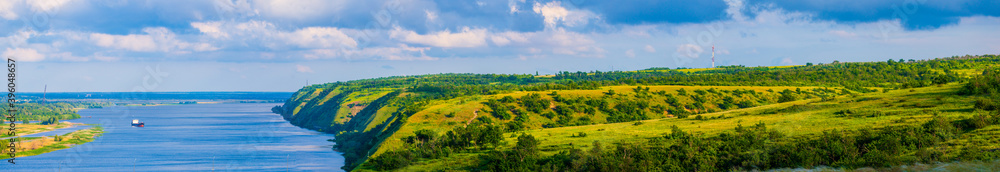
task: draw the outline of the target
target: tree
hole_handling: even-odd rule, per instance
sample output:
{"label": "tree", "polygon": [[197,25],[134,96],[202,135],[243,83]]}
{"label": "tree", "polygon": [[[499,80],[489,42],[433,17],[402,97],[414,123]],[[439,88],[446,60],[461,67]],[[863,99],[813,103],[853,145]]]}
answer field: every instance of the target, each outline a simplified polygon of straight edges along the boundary
{"label": "tree", "polygon": [[532,135],[526,134],[522,134],[522,135],[518,137],[518,140],[516,145],[514,149],[518,153],[524,155],[537,155],[537,154],[539,150],[538,149],[539,141],[535,139]]}
{"label": "tree", "polygon": [[786,89],[780,92],[780,96],[778,102],[781,103],[793,101],[797,100],[796,99],[796,98],[793,91],[789,90],[790,89]]}
{"label": "tree", "polygon": [[487,125],[483,127],[482,135],[476,141],[476,143],[480,146],[492,145],[494,148],[499,145],[499,144],[503,139],[503,130],[501,127],[494,125]]}
{"label": "tree", "polygon": [[416,137],[417,141],[423,142],[427,142],[433,140],[434,140],[437,135],[437,133],[432,130],[426,129],[422,129],[420,130],[414,132],[414,133]]}
{"label": "tree", "polygon": [[935,77],[932,82],[934,83],[932,84],[947,84],[951,80],[950,76],[946,75],[939,75]]}

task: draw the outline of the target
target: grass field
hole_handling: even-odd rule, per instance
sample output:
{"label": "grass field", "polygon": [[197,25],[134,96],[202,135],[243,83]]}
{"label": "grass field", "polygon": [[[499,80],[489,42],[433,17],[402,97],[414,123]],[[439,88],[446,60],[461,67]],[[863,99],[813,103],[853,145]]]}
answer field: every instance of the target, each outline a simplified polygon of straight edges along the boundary
{"label": "grass field", "polygon": [[[671,126],[677,126],[685,131],[710,136],[717,135],[722,132],[730,132],[739,125],[748,126],[763,122],[769,127],[793,137],[806,137],[830,130],[855,130],[865,128],[921,124],[935,115],[953,119],[988,113],[972,109],[972,99],[954,94],[962,84],[953,83],[944,85],[861,94],[844,95],[825,100],[815,98],[712,113],[700,114],[705,119],[699,120],[691,117],[683,119],[673,118],[663,118],[631,122],[535,129],[504,134],[506,148],[511,148],[516,141],[516,136],[526,133],[539,138],[541,154],[550,155],[572,148],[587,149],[593,142],[612,143],[644,143],[648,139],[662,136],[671,132]],[[382,146],[379,152],[398,148],[402,143],[398,139],[412,134],[414,130],[427,129],[443,132],[460,125],[473,116],[471,112],[482,107],[481,100],[492,96],[470,97],[438,102],[424,111],[413,116],[408,124]],[[983,149],[1000,149],[1000,138],[995,137],[1000,131],[1000,127],[994,126],[973,131],[969,137],[950,141],[949,145],[960,147],[967,144],[987,145]],[[448,169],[462,162],[463,158],[485,153],[483,152],[462,153],[446,158],[417,163],[403,169]],[[764,90],[794,89],[794,87],[713,87],[717,89],[741,89]],[[603,90],[575,90],[559,92],[568,95],[598,95]],[[649,90],[666,90],[671,91],[682,88],[690,90],[695,89],[688,86],[652,86]],[[607,88],[624,92],[635,87],[623,86]],[[456,113],[454,118],[445,118],[442,114]],[[510,93],[514,96],[526,94],[526,92]],[[586,137],[573,137],[580,133],[586,133]],[[695,86],[702,90],[709,87]],[[868,116],[855,114],[878,114]]]}
{"label": "grass field", "polygon": [[[440,134],[459,126],[463,126],[474,117],[476,111],[484,108],[483,102],[489,99],[498,99],[505,96],[518,97],[530,94],[540,94],[545,99],[552,99],[551,91],[543,91],[539,92],[521,92],[484,96],[473,96],[434,101],[424,110],[410,117],[407,124],[385,141],[380,149],[372,155],[377,155],[389,150],[399,149],[403,143],[400,139],[413,135],[414,130],[428,129],[436,131]],[[698,127],[698,125],[677,121],[684,121],[676,118],[662,118],[658,116],[651,120],[641,121],[651,125],[632,126],[633,123],[620,123],[565,127],[525,131],[530,134],[538,135],[548,138],[561,138],[565,136],[565,139],[555,139],[551,141],[543,141],[543,146],[556,147],[565,147],[572,143],[576,145],[588,145],[596,140],[611,141],[630,139],[637,137],[652,137],[669,130],[670,125],[679,124],[683,127],[691,126]],[[663,91],[673,93],[683,88],[688,91],[713,89],[722,90],[750,90],[761,92],[789,89],[813,89],[822,87],[751,86],[648,86],[650,92]],[[555,92],[565,97],[601,97],[608,89],[631,97],[634,86],[611,86],[595,90],[561,90]],[[528,126],[539,126],[553,120],[537,115],[530,115]],[[734,128],[736,120],[722,123],[705,125],[705,130],[713,128],[720,130]],[[571,138],[567,137],[580,132],[587,132],[594,135],[583,138]],[[789,106],[795,103],[803,103],[808,101],[791,102],[793,103],[767,105],[763,107],[776,107]],[[596,123],[604,123],[603,114],[594,115]],[[508,142],[513,143],[516,138],[511,136],[522,132],[507,134]],[[725,113],[745,112],[751,109],[741,109]],[[479,116],[490,116],[485,112],[479,111]],[[709,113],[708,116],[726,114],[724,113]],[[748,125],[755,124],[748,121],[743,123]],[[585,115],[578,112],[577,116]],[[761,107],[751,108],[756,109]]]}
{"label": "grass field", "polygon": [[[16,123],[16,131],[17,135],[24,135],[37,133],[51,131],[57,129],[68,127],[72,126],[74,124],[60,123],[53,125],[27,124],[23,124],[19,122]],[[4,137],[8,137],[11,135],[6,135],[9,130],[9,123],[5,123],[4,125],[0,125],[0,138]]]}
{"label": "grass field", "polygon": [[[97,126],[90,128],[76,131],[59,136],[36,137],[30,138],[24,138],[17,143],[17,147],[16,156],[18,157],[33,156],[67,148],[93,141],[97,137],[101,136],[103,132],[103,128],[99,126]],[[6,151],[0,154],[0,159],[10,158]],[[2,150],[9,150],[5,146]]]}

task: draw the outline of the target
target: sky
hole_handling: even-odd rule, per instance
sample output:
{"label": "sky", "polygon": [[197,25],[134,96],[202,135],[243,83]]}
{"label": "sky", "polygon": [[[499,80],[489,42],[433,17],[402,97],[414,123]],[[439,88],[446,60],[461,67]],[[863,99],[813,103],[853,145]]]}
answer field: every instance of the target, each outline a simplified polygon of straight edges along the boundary
{"label": "sky", "polygon": [[703,68],[712,66],[713,45],[716,65],[772,66],[841,61],[884,61],[890,59],[929,59],[959,55],[1000,54],[1000,0],[871,0],[867,1],[799,0],[659,0],[355,0],[178,0],[168,1],[0,0],[0,56],[15,59],[17,90],[24,92],[116,92],[219,91],[294,91],[308,84],[313,84],[390,76],[453,73],[547,74],[563,71],[639,70],[653,67],[675,67]]}

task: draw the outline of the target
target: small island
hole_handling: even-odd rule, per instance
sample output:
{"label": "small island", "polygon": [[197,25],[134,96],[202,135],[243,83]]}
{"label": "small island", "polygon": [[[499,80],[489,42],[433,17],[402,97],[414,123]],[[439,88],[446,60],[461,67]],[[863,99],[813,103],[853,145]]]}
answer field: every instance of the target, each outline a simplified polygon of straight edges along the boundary
{"label": "small island", "polygon": [[[93,141],[97,137],[103,133],[103,129],[100,125],[90,124],[73,123],[59,120],[77,119],[82,117],[77,114],[77,110],[87,107],[95,107],[93,103],[70,103],[60,102],[58,103],[23,103],[15,105],[25,114],[18,114],[18,123],[14,124],[15,135],[9,135],[10,125],[4,125],[0,126],[0,159],[4,159],[11,158],[9,153],[11,140],[15,141],[14,145],[15,157],[33,156],[67,148]],[[70,128],[72,129],[76,127],[81,128],[74,131],[63,134],[55,130]],[[56,132],[49,135],[48,132]]]}

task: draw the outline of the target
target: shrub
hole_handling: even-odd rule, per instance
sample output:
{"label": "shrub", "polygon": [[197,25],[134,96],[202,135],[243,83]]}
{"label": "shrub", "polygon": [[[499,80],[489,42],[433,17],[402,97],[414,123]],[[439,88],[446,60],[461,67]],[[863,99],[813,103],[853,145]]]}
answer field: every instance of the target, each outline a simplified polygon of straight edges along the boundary
{"label": "shrub", "polygon": [[978,101],[977,99],[974,105],[974,108],[979,109],[990,111],[1000,109],[1000,103],[997,102],[997,100],[985,99],[979,99]]}

